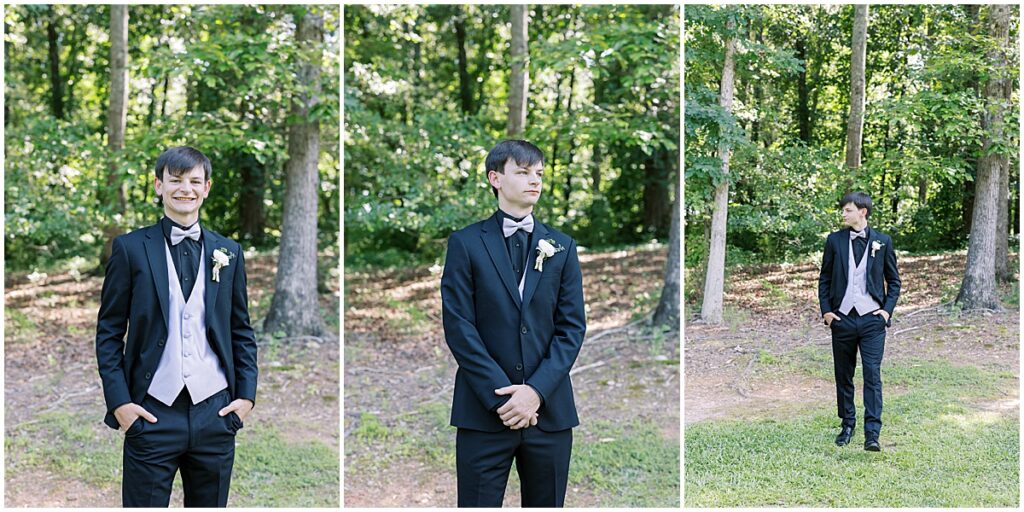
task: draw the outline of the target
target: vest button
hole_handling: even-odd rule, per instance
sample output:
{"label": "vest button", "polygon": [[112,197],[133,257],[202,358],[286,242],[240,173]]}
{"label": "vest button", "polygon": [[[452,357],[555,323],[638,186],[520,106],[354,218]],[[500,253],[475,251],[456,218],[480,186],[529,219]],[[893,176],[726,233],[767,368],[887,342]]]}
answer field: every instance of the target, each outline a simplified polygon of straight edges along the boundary
{"label": "vest button", "polygon": [[184,319],[187,320],[191,318],[191,315],[187,313],[185,314],[184,315]]}
{"label": "vest button", "polygon": [[188,338],[190,338],[190,333],[187,333],[187,332],[183,334],[183,337],[187,339]]}
{"label": "vest button", "polygon": [[190,377],[190,373],[185,373],[184,376],[184,378],[188,378]]}
{"label": "vest button", "polygon": [[188,357],[192,354],[189,352],[185,352],[184,355],[184,357]]}

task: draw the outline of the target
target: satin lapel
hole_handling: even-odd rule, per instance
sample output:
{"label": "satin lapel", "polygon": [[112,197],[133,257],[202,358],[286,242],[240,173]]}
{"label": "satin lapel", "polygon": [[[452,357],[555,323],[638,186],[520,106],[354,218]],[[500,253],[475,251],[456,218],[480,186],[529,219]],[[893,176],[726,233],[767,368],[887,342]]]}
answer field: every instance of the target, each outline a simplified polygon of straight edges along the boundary
{"label": "satin lapel", "polygon": [[166,243],[159,224],[151,227],[146,234],[145,248],[160,306],[165,323],[165,328],[168,324],[169,314],[169,291],[168,270],[166,252]]}
{"label": "satin lapel", "polygon": [[537,249],[539,241],[547,237],[548,233],[546,226],[535,220],[535,227],[532,238],[530,250],[528,254],[528,263],[525,270],[526,274],[524,286],[523,299],[523,310],[526,310],[535,292],[542,273],[534,269],[536,263],[537,253]]}
{"label": "satin lapel", "polygon": [[840,261],[842,266],[843,272],[842,274],[844,277],[849,276],[850,268],[849,269],[850,249],[851,245],[849,235],[849,230],[844,230],[843,232],[845,236],[841,237],[840,248],[839,254],[841,255]]}
{"label": "satin lapel", "polygon": [[868,233],[867,244],[865,250],[864,257],[868,259],[865,266],[866,282],[867,289],[870,290],[871,284],[871,276],[872,274],[871,269],[875,262],[876,257],[872,257],[871,254],[872,243],[877,239],[876,234],[873,229],[867,227]]}
{"label": "satin lapel", "polygon": [[481,229],[481,238],[493,264],[506,289],[512,298],[517,308],[521,308],[522,300],[519,294],[518,287],[512,268],[512,264],[504,240],[502,232],[497,228],[496,214],[485,221]]}
{"label": "satin lapel", "polygon": [[[206,322],[207,326],[212,325],[212,319],[215,308],[217,296],[219,291],[220,283],[212,280],[212,272],[213,262],[212,255],[214,250],[225,246],[224,242],[215,234],[208,230],[203,229],[203,252],[202,256],[205,269],[205,285],[204,302]],[[231,264],[221,269],[222,273],[227,271]],[[231,263],[235,263],[234,258]]]}

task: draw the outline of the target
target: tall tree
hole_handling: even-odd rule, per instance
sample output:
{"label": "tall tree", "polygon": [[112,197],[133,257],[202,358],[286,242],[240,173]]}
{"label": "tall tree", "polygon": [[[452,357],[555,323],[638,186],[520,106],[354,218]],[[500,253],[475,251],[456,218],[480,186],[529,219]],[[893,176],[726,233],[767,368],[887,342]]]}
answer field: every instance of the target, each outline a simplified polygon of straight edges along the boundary
{"label": "tall tree", "polygon": [[510,86],[508,98],[508,118],[506,131],[509,138],[519,138],[526,126],[529,79],[528,66],[529,62],[528,43],[528,5],[517,4],[510,6],[511,20],[511,67]]}
{"label": "tall tree", "polygon": [[[122,185],[122,176],[120,163],[121,153],[124,147],[129,92],[128,69],[128,32],[129,16],[128,5],[110,5],[110,35],[111,39],[110,62],[110,91],[107,124],[108,167],[102,203],[115,206],[114,214],[123,214],[125,210],[125,195]],[[101,262],[105,264],[110,257],[113,239],[122,232],[121,226],[114,220],[110,220],[104,230],[105,244]]]}
{"label": "tall tree", "polygon": [[678,328],[680,305],[680,216],[682,202],[681,185],[679,177],[677,172],[676,177],[676,195],[673,208],[669,240],[669,249],[664,272],[664,281],[659,303],[652,319],[654,325],[663,325],[672,328]]}
{"label": "tall tree", "polygon": [[1006,234],[997,232],[999,210],[1001,169],[1005,158],[994,145],[1000,143],[1004,136],[1006,107],[1003,98],[1004,80],[1008,80],[1006,52],[1009,39],[1010,6],[1004,5],[992,5],[989,9],[989,25],[990,37],[999,44],[990,49],[987,56],[993,71],[986,80],[984,88],[985,100],[982,121],[984,137],[981,155],[978,159],[974,204],[965,273],[956,301],[966,309],[1001,309],[996,288],[996,238]]}
{"label": "tall tree", "polygon": [[[715,324],[721,323],[724,285],[724,276],[729,187],[729,164],[731,156],[731,148],[722,126],[719,136],[718,157],[721,162],[721,175],[715,188],[712,218],[710,248],[707,267],[701,316],[705,322]],[[719,106],[725,115],[731,114],[734,93],[736,38],[735,32],[736,22],[731,16],[726,23],[727,38],[725,45],[725,56],[719,93]]]}
{"label": "tall tree", "polygon": [[[853,34],[852,39],[850,105],[847,130],[845,165],[850,170],[858,170],[861,164],[865,101],[865,95],[866,77],[865,72],[868,5],[855,5],[854,10]],[[849,178],[846,183],[852,183]]]}
{"label": "tall tree", "polygon": [[458,63],[459,85],[462,113],[469,114],[473,112],[473,93],[471,79],[468,70],[468,61],[466,45],[466,14],[464,5],[454,5],[453,7],[456,11],[454,18],[454,26],[458,50]]}
{"label": "tall tree", "polygon": [[318,167],[320,151],[320,129],[319,120],[311,116],[312,110],[319,102],[322,59],[323,17],[318,11],[311,9],[304,13],[296,27],[296,38],[300,52],[296,70],[300,89],[292,99],[291,116],[295,121],[288,129],[288,160],[285,167],[286,184],[279,256],[274,295],[264,326],[265,331],[272,333],[284,332],[289,337],[309,335],[320,336],[326,331],[320,312],[317,281],[317,253]]}
{"label": "tall tree", "polygon": [[63,96],[63,82],[60,72],[60,52],[57,28],[58,18],[54,10],[53,5],[47,5],[47,30],[48,54],[51,88],[51,110],[54,117],[61,120],[65,119]]}

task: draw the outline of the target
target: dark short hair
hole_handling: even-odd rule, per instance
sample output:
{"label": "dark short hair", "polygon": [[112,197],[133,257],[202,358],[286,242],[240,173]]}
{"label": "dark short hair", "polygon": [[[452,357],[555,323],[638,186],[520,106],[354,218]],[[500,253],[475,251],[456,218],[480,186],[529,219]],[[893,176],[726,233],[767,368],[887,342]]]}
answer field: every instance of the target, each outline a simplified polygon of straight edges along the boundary
{"label": "dark short hair", "polygon": [[863,208],[867,209],[867,217],[870,217],[872,209],[872,199],[864,192],[857,191],[855,192],[849,192],[843,196],[839,203],[839,208],[842,209],[846,205],[852,203],[859,209]]}
{"label": "dark short hair", "polygon": [[165,171],[174,176],[178,176],[198,166],[202,166],[205,173],[205,180],[209,181],[212,169],[211,161],[201,152],[194,148],[186,146],[173,147],[160,154],[156,161],[155,172],[157,179],[163,180]]}
{"label": "dark short hair", "polygon": [[[504,140],[491,149],[485,160],[485,176],[489,176],[489,172],[493,170],[503,174],[505,165],[510,158],[518,165],[529,167],[544,161],[543,152],[533,144],[524,140]],[[498,195],[497,189],[492,186],[492,191],[496,198]]]}

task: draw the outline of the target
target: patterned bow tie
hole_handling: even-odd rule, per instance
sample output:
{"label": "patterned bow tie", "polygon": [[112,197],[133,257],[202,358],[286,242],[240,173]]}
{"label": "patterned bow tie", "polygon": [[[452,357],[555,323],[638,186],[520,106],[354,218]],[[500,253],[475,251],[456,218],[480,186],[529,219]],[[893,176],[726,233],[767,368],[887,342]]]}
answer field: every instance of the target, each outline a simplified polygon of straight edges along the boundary
{"label": "patterned bow tie", "polygon": [[850,239],[851,241],[857,238],[862,238],[867,239],[867,235],[866,230],[858,232],[851,230],[850,235]]}
{"label": "patterned bow tie", "polygon": [[503,219],[503,233],[506,238],[510,236],[520,229],[524,230],[528,233],[532,233],[534,226],[534,220],[531,213],[521,221],[517,222],[507,217]]}
{"label": "patterned bow tie", "polygon": [[194,223],[189,229],[184,230],[176,226],[172,226],[170,239],[173,246],[177,245],[185,238],[190,238],[195,241],[198,241],[201,233],[201,229],[198,223]]}

